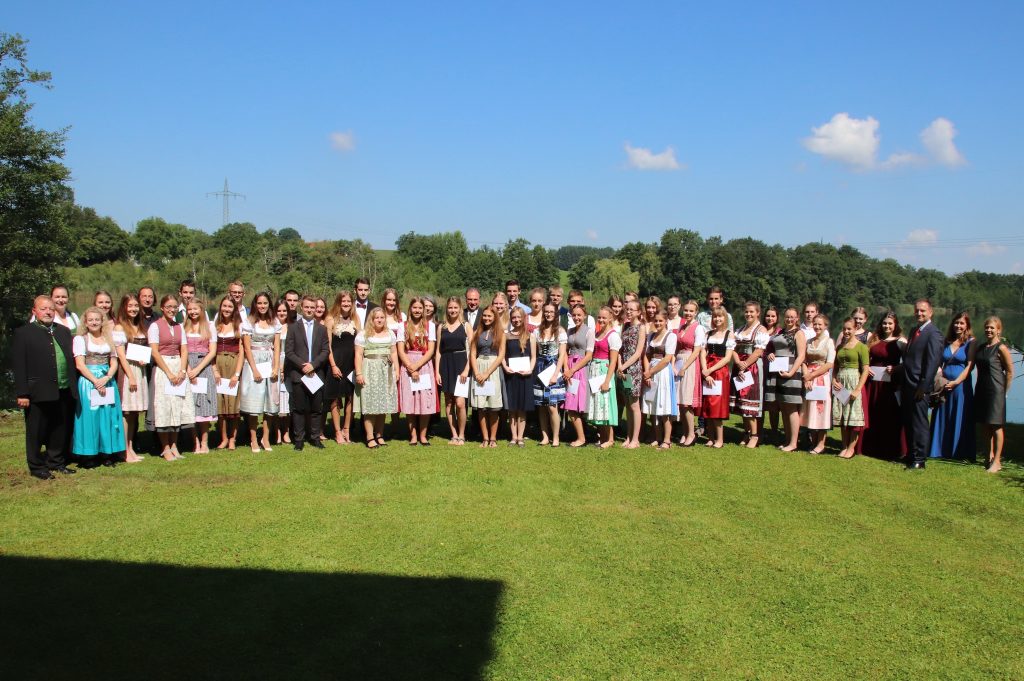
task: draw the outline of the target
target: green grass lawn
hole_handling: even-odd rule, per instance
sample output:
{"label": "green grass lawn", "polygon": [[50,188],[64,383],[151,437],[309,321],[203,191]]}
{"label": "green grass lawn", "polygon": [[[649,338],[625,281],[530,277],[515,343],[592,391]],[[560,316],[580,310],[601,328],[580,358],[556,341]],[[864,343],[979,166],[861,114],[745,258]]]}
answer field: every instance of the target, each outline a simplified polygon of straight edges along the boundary
{"label": "green grass lawn", "polygon": [[[632,450],[448,447],[414,448],[395,443],[380,451],[329,443],[326,450],[217,453],[88,471],[45,483],[26,476],[20,419],[0,426],[0,582],[4,590],[0,668],[6,678],[346,678],[645,679],[690,678],[1024,679],[1024,469],[1010,461],[1001,475],[986,474],[981,466],[931,462],[923,474],[861,456],[851,461],[759,448]],[[1010,430],[1008,451],[1018,450],[1024,430]]]}

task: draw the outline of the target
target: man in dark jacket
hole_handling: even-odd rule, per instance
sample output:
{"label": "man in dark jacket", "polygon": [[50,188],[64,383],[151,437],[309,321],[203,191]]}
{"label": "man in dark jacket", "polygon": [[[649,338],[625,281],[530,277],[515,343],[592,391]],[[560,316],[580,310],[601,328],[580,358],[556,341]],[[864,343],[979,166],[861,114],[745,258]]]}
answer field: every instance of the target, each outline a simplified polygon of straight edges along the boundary
{"label": "man in dark jacket", "polygon": [[903,418],[908,444],[907,468],[912,469],[924,469],[929,447],[930,430],[928,418],[929,398],[933,388],[943,349],[943,335],[932,322],[933,309],[928,299],[920,299],[914,302],[915,314],[918,324],[910,334],[908,345],[903,356],[904,381],[901,394]]}
{"label": "man in dark jacket", "polygon": [[[320,439],[323,409],[323,391],[322,383],[326,376],[329,350],[329,341],[325,327],[314,319],[316,301],[310,296],[303,296],[301,303],[302,317],[289,326],[285,344],[285,379],[291,383],[290,408],[292,416],[292,433],[294,448],[299,451],[303,450],[306,433],[306,420],[309,420],[309,442],[312,447],[324,449]],[[302,379],[314,378],[320,380],[316,390],[311,390]]]}
{"label": "man in dark jacket", "polygon": [[[33,306],[34,321],[15,330],[12,341],[12,366],[14,373],[17,404],[25,413],[26,458],[30,474],[39,479],[47,480],[54,478],[54,473],[70,474],[75,471],[66,467],[75,407],[77,376],[73,355],[71,334],[67,328],[54,322],[54,304],[49,296],[37,296]],[[44,445],[47,451],[40,452]]]}

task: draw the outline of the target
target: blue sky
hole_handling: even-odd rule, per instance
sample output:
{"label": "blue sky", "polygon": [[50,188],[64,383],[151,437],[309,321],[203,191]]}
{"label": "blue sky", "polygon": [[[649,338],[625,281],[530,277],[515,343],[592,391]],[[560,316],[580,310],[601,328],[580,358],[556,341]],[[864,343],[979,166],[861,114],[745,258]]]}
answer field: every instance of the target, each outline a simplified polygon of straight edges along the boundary
{"label": "blue sky", "polygon": [[1024,3],[717,3],[382,3],[93,3],[7,2],[0,30],[28,38],[31,66],[54,72],[53,91],[32,91],[35,123],[49,129],[70,125],[67,160],[78,202],[114,218],[126,229],[151,214],[212,232],[221,224],[221,202],[205,193],[221,189],[225,177],[246,199],[233,202],[231,218],[266,228],[296,227],[309,239],[359,237],[386,249],[402,233],[461,229],[472,243],[500,244],[515,236],[551,246],[574,243],[617,246],[632,240],[656,241],[666,228],[684,227],[727,239],[746,236],[789,245],[815,240],[855,244],[867,253],[946,271],[1024,272],[1023,137],[1017,128],[1024,97]]}

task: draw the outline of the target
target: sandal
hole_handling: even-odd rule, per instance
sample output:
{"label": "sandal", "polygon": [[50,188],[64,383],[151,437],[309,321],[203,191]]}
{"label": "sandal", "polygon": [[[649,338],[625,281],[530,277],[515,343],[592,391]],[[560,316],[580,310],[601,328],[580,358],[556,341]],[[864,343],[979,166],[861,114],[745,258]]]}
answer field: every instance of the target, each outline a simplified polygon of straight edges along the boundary
{"label": "sandal", "polygon": [[374,449],[378,447],[377,443],[375,438],[371,438],[366,440],[365,445],[368,449]]}
{"label": "sandal", "polygon": [[669,441],[665,441],[660,444],[659,449],[664,450],[666,450],[671,449],[672,445],[673,444]]}

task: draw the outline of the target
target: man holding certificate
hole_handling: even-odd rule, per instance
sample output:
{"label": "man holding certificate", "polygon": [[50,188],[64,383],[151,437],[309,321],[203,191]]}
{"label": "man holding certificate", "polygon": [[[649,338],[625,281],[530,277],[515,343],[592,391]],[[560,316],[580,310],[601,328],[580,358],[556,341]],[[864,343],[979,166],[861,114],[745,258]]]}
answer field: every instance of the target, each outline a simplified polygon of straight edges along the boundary
{"label": "man holding certificate", "polygon": [[291,384],[290,406],[295,451],[302,451],[306,438],[306,420],[309,420],[309,442],[314,447],[323,448],[320,438],[323,408],[323,385],[329,353],[329,346],[326,328],[315,320],[316,300],[308,294],[301,299],[302,317],[289,326],[285,344],[285,378]]}

